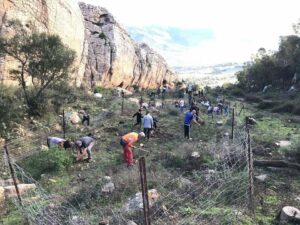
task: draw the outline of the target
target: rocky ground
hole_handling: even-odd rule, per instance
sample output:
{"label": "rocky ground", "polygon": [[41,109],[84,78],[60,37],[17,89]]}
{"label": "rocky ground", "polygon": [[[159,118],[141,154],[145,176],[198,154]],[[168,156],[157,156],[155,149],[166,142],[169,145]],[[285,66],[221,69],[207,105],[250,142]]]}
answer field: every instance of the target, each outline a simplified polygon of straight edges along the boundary
{"label": "rocky ground", "polygon": [[[213,119],[205,114],[205,108],[201,108],[201,116],[205,121],[205,126],[192,126],[192,140],[183,140],[183,113],[173,106],[175,98],[171,93],[165,102],[164,108],[154,107],[150,109],[152,115],[159,118],[158,130],[153,133],[149,142],[142,141],[143,149],[134,151],[135,158],[145,157],[146,161],[151,212],[150,217],[153,224],[278,224],[277,216],[283,206],[288,205],[300,208],[299,192],[300,182],[298,170],[286,168],[268,167],[254,167],[253,177],[254,181],[254,210],[249,209],[249,182],[247,160],[247,137],[244,126],[244,117],[249,114],[257,119],[257,125],[251,128],[251,145],[254,155],[254,160],[274,160],[281,159],[299,162],[297,156],[300,125],[296,117],[288,114],[280,115],[257,109],[255,104],[246,104],[243,100],[226,96],[226,101],[236,108],[236,118],[234,140],[230,140],[231,130],[231,116],[215,115]],[[44,218],[55,218],[58,225],[62,219],[67,224],[143,224],[139,168],[137,164],[128,169],[122,159],[122,149],[119,143],[120,136],[133,130],[132,126],[135,121],[132,116],[139,107],[137,103],[141,95],[127,96],[124,102],[124,112],[121,112],[122,100],[114,90],[103,90],[102,97],[98,99],[91,94],[78,93],[77,101],[64,109],[67,120],[66,137],[73,140],[92,132],[96,140],[93,159],[91,163],[80,162],[58,172],[46,171],[40,172],[46,162],[39,164],[40,160],[35,154],[52,150],[43,150],[47,136],[62,136],[61,116],[50,114],[40,119],[24,119],[24,123],[17,126],[12,134],[8,147],[15,162],[24,167],[16,169],[19,181],[34,183],[32,179],[25,176],[25,171],[33,171],[37,182],[37,188],[23,196],[25,208],[21,210],[14,198],[8,198],[1,213],[1,223],[6,225],[19,224],[26,224],[26,218],[36,222],[33,224],[52,224]],[[90,126],[81,125],[79,120],[85,107],[92,117]],[[6,166],[2,169],[3,179],[9,178],[8,170]],[[217,93],[211,92],[208,97],[213,102]],[[143,93],[143,98],[147,103],[150,99]],[[73,155],[72,150],[66,155]],[[23,163],[28,158],[30,163]],[[240,113],[243,103],[245,107]]]}

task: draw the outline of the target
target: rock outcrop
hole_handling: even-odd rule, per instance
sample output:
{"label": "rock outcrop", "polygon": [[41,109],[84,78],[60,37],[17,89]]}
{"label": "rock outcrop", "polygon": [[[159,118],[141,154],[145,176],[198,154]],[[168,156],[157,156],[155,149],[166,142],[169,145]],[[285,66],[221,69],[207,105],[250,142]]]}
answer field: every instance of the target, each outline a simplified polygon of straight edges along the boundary
{"label": "rock outcrop", "polygon": [[86,32],[86,39],[88,43],[88,56],[84,78],[85,79],[85,83],[91,86],[99,84],[107,86],[119,86],[122,82],[122,87],[126,88],[132,85],[137,85],[144,88],[153,88],[161,84],[164,79],[169,82],[173,79],[173,75],[164,59],[145,44],[136,44],[123,27],[118,24],[112,15],[104,8],[90,5],[83,3],[79,3],[80,7],[84,16]]}
{"label": "rock outcrop", "polygon": [[[77,52],[76,62],[74,64],[75,72],[71,75],[72,84],[81,85],[92,87],[95,85],[128,87],[133,85],[137,85],[144,88],[153,88],[161,85],[163,80],[172,81],[173,75],[164,59],[145,44],[139,44],[133,41],[125,29],[116,22],[114,18],[106,9],[81,3],[78,5],[74,0],[0,0],[0,35],[8,37],[14,33],[13,29],[8,25],[8,21],[18,19],[25,26],[29,28],[31,23],[39,31],[59,35],[64,43]],[[0,82],[6,84],[18,84],[10,75],[10,71],[18,66],[15,60],[7,56],[4,58],[0,58]]]}
{"label": "rock outcrop", "polygon": [[[83,17],[78,5],[75,1],[69,0],[0,0],[0,36],[8,36],[14,33],[8,25],[8,21],[17,19],[20,20],[23,25],[28,27],[30,22],[40,31],[59,35],[64,43],[72,49],[76,51],[77,57],[74,65],[75,71],[72,75],[72,79],[77,85],[81,84],[85,67],[86,52],[84,48],[85,46]],[[16,66],[14,60],[8,57],[0,59],[0,81],[2,80],[6,84],[10,84],[17,83],[9,76],[9,71]]]}

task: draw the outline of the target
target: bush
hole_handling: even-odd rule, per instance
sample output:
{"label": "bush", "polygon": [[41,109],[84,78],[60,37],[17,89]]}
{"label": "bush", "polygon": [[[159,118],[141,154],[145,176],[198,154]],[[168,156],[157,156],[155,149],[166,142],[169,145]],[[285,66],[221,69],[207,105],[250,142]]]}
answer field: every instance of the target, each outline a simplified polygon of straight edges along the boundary
{"label": "bush", "polygon": [[285,112],[290,112],[290,113],[294,111],[295,107],[293,103],[287,102],[289,103],[282,104],[277,107],[276,107],[271,111],[274,112],[278,113]]}
{"label": "bush", "polygon": [[175,109],[170,109],[169,111],[169,115],[175,116],[179,116],[179,110]]}
{"label": "bush", "polygon": [[21,118],[23,118],[24,114],[25,114],[26,108],[24,104],[19,95],[20,92],[19,89],[5,86],[4,85],[0,85],[0,135],[3,135],[9,132],[11,125],[14,122],[20,122]]}
{"label": "bush", "polygon": [[94,89],[94,93],[101,93],[106,89],[104,87],[100,86],[96,86]]}
{"label": "bush", "polygon": [[235,89],[234,87],[231,91],[231,94],[238,97],[244,97],[245,95],[244,91],[241,89],[237,87]]}
{"label": "bush", "polygon": [[279,105],[280,105],[280,103],[275,101],[263,101],[259,103],[258,108],[261,109],[270,109],[275,107]]}
{"label": "bush", "polygon": [[63,150],[56,148],[52,148],[46,151],[43,150],[39,152],[35,153],[24,159],[19,162],[20,166],[29,173],[30,173],[33,178],[37,180],[40,179],[42,174],[47,173],[61,172],[69,168],[72,162],[72,160],[69,154],[64,150]]}
{"label": "bush", "polygon": [[262,100],[260,97],[253,95],[246,95],[245,98],[246,101],[251,102],[259,103],[263,101]]}

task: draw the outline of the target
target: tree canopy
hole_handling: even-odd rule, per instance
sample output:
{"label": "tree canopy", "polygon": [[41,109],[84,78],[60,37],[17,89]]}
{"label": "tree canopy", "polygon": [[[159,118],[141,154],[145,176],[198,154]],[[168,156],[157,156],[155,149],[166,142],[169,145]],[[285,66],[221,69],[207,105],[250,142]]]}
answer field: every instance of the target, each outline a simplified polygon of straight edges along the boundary
{"label": "tree canopy", "polygon": [[[42,104],[40,103],[47,101],[46,91],[54,87],[67,80],[71,65],[74,61],[76,56],[75,52],[64,45],[59,36],[45,33],[39,33],[34,30],[29,30],[25,28],[17,21],[11,21],[10,26],[12,26],[15,34],[12,38],[0,38],[0,53],[6,55],[13,57],[19,64],[16,69],[11,70],[11,74],[18,80],[24,94],[24,98],[31,114],[38,114],[42,109]],[[30,82],[27,81],[29,77]]]}

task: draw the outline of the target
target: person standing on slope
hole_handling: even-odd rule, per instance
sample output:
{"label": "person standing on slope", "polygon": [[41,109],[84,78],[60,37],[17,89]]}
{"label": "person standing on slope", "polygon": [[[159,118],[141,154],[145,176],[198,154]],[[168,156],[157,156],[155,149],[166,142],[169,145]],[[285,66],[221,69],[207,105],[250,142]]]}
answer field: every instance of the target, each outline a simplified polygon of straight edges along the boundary
{"label": "person standing on slope", "polygon": [[149,111],[146,111],[146,115],[144,116],[143,121],[144,132],[146,136],[147,140],[148,141],[150,137],[150,132],[153,127],[153,118],[149,113]]}
{"label": "person standing on slope", "polygon": [[145,137],[145,136],[144,132],[136,133],[137,132],[133,132],[126,134],[121,138],[120,143],[123,147],[124,153],[124,160],[127,164],[128,167],[133,165],[133,157],[132,148],[136,148],[133,144],[143,137]]}
{"label": "person standing on slope", "polygon": [[133,126],[134,127],[138,125],[139,125],[139,129],[141,129],[142,119],[143,118],[142,114],[142,110],[140,108],[137,113],[136,111],[136,113],[132,116],[135,117],[136,117],[137,121]]}
{"label": "person standing on slope", "polygon": [[191,123],[193,120],[196,124],[200,125],[196,120],[196,110],[192,110],[191,108],[191,110],[185,113],[184,122],[184,137],[187,139],[192,140],[192,138],[190,138],[190,135]]}

